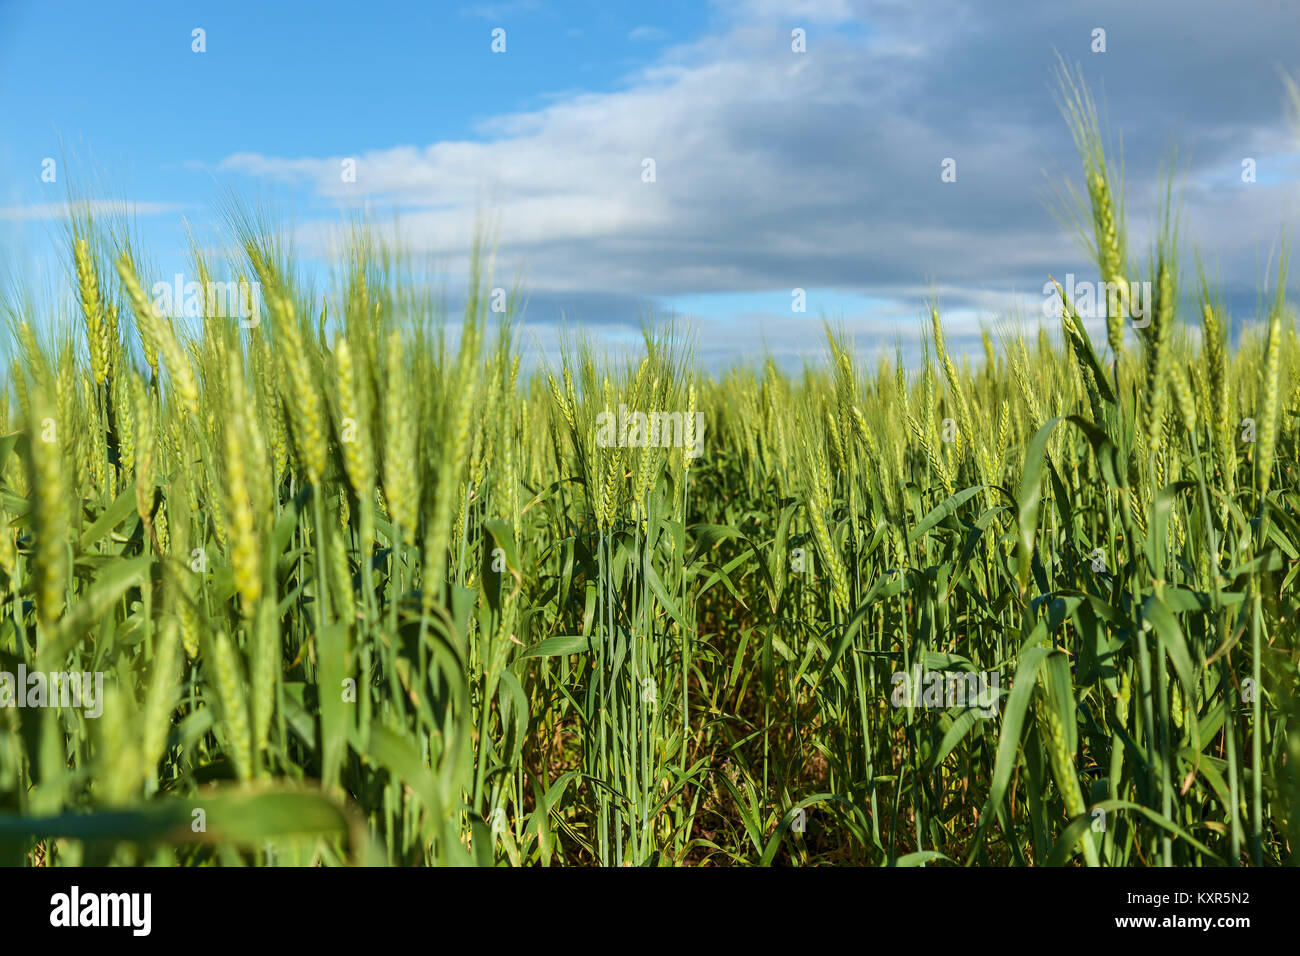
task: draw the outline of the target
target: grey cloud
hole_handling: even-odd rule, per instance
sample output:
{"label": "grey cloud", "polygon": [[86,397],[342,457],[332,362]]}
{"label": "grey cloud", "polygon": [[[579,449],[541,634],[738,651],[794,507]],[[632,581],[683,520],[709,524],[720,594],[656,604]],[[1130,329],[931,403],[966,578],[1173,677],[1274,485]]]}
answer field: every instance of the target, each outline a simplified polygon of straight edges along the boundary
{"label": "grey cloud", "polygon": [[[984,309],[991,300],[1037,294],[1047,274],[1088,273],[1085,252],[1046,208],[1053,180],[1078,177],[1078,161],[1051,92],[1058,53],[1081,66],[1124,152],[1131,231],[1139,254],[1157,208],[1161,165],[1178,146],[1185,202],[1185,235],[1217,270],[1232,303],[1247,309],[1272,242],[1295,219],[1297,130],[1287,123],[1280,69],[1300,76],[1294,44],[1300,13],[1293,2],[1214,4],[1099,2],[1081,10],[1010,2],[853,3],[843,0],[786,5],[753,0],[721,5],[724,33],[665,51],[663,61],[616,92],[572,97],[531,113],[499,117],[484,125],[485,141],[389,150],[359,157],[360,183],[370,202],[402,208],[403,240],[415,248],[450,254],[464,251],[478,206],[486,197],[500,218],[501,266],[527,269],[533,313],[586,303],[611,310],[586,320],[633,323],[646,303],[686,294],[820,286],[895,298],[908,315],[918,289],[937,288],[950,309]],[[332,202],[356,199],[338,183],[338,158],[276,158],[251,155],[228,158],[227,169],[307,181]],[[1238,174],[1243,155],[1261,163],[1260,182],[1242,185]],[[789,29],[807,24],[808,54],[790,53]],[[767,326],[790,325],[790,343],[809,338],[806,328],[772,316]],[[1107,30],[1107,53],[1088,51],[1093,27]],[[957,160],[957,183],[940,182],[940,161]],[[641,159],[656,160],[657,182],[641,183]]]}

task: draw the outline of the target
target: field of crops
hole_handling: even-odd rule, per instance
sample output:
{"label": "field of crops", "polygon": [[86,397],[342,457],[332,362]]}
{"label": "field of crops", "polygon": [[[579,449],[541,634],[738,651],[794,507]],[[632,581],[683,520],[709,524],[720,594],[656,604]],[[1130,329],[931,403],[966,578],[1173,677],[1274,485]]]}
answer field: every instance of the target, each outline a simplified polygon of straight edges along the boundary
{"label": "field of crops", "polygon": [[[362,228],[353,231],[326,293],[309,285],[270,224],[233,211],[236,246],[224,262],[194,251],[195,317],[159,315],[145,258],[121,223],[74,217],[67,233],[67,309],[50,311],[8,292],[0,304],[14,333],[0,416],[0,860],[13,864],[1004,865],[1261,865],[1295,863],[1300,852],[1299,613],[1300,350],[1281,265],[1259,316],[1230,317],[1178,244],[1171,215],[1150,251],[1129,250],[1115,172],[1084,94],[1066,101],[1086,169],[1080,212],[1110,297],[1093,336],[1066,292],[1051,328],[994,327],[978,362],[952,352],[935,309],[919,366],[885,354],[868,366],[832,324],[824,364],[795,375],[761,362],[711,376],[696,365],[682,329],[649,327],[639,355],[607,356],[574,334],[560,357],[521,375],[517,293],[494,295],[488,255],[476,252],[465,313],[449,317],[399,253]],[[257,282],[261,321],[232,319],[220,280]],[[1127,275],[1150,283],[1144,320]],[[82,700],[53,707],[71,684]]]}

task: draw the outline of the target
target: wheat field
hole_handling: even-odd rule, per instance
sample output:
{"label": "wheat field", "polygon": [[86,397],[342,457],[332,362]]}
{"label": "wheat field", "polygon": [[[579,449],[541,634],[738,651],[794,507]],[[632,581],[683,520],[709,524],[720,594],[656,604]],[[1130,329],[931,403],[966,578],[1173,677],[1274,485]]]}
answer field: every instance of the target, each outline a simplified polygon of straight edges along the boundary
{"label": "wheat field", "polygon": [[[1299,611],[1300,350],[1282,259],[1259,315],[1231,317],[1165,217],[1151,250],[1130,250],[1119,184],[1086,92],[1065,85],[1065,109],[1085,167],[1078,211],[1108,295],[1101,335],[1059,286],[1059,319],[1041,328],[990,328],[978,359],[949,349],[941,309],[929,307],[920,364],[886,353],[867,362],[832,323],[823,363],[794,374],[771,361],[706,373],[681,326],[647,326],[639,353],[609,356],[575,332],[556,360],[524,361],[517,289],[498,294],[488,247],[475,247],[464,312],[449,316],[397,248],[360,226],[339,251],[327,293],[311,285],[272,224],[232,206],[233,248],[222,258],[193,248],[197,316],[159,314],[147,261],[124,224],[79,213],[68,224],[66,293],[53,308],[10,290],[0,302],[12,333],[0,421],[0,695],[0,861],[27,866],[122,865],[1274,865],[1300,862]],[[58,683],[33,674],[103,679],[97,700],[57,706]],[[234,321],[222,292],[257,287],[261,321]],[[1128,275],[1150,284],[1143,322]]]}

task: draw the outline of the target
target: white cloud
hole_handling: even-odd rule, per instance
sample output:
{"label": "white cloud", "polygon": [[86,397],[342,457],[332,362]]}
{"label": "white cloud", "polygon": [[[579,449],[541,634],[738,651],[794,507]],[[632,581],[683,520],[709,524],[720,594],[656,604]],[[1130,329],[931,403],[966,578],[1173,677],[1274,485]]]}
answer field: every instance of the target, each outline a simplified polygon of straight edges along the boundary
{"label": "white cloud", "polygon": [[111,216],[121,216],[136,217],[162,215],[178,212],[185,208],[184,204],[159,202],[133,202],[118,200],[90,200],[81,201],[0,206],[0,221],[18,222],[45,221],[68,218],[74,214],[106,217]]}
{"label": "white cloud", "polygon": [[739,21],[771,23],[776,22],[788,22],[796,26],[802,21],[828,24],[843,23],[866,14],[865,4],[851,2],[847,0],[726,0],[720,5]]}
{"label": "white cloud", "polygon": [[633,29],[628,35],[628,39],[634,42],[652,42],[667,39],[669,35],[665,30],[657,27],[645,25],[641,25]]}
{"label": "white cloud", "polygon": [[537,12],[541,7],[538,0],[501,0],[501,2],[485,3],[474,3],[465,5],[460,8],[460,16],[465,17],[470,17],[492,21],[502,21],[514,15]]}
{"label": "white cloud", "polygon": [[[225,170],[303,185],[330,203],[400,209],[400,233],[408,248],[460,263],[479,212],[487,208],[499,223],[499,268],[506,273],[525,268],[532,291],[640,300],[697,293],[821,287],[867,291],[896,298],[904,315],[936,287],[973,330],[978,310],[1035,298],[1048,272],[1083,271],[1086,256],[1043,207],[1044,168],[1076,176],[1077,162],[1048,88],[1062,13],[1044,9],[1025,15],[953,1],[926,15],[900,0],[870,6],[843,0],[731,0],[721,4],[726,29],[691,43],[674,45],[615,92],[573,94],[535,110],[492,117],[480,125],[477,138],[359,153],[356,184],[342,182],[339,157],[274,157],[248,151],[223,160]],[[1183,120],[1153,99],[1132,103],[1111,86],[1112,104],[1133,135],[1127,141],[1134,236],[1141,237],[1157,196],[1155,155],[1190,136],[1199,172],[1228,160],[1242,142],[1277,152],[1282,140],[1227,102]],[[1252,261],[1258,240],[1290,213],[1294,184],[1256,182],[1251,193],[1214,186],[1195,176],[1189,194],[1205,211],[1188,216],[1221,251]],[[1140,78],[1187,53],[1157,33],[1144,33]],[[1203,76],[1218,83],[1254,55],[1243,50]],[[808,330],[777,316],[769,331],[797,344]],[[807,54],[790,51],[789,29],[811,24]],[[306,239],[323,244],[336,219],[304,226]],[[940,160],[957,159],[958,182],[940,182]],[[642,183],[642,161],[654,159],[656,182]],[[879,324],[864,316],[864,330],[879,337]],[[1134,70],[1117,52],[1106,62]]]}

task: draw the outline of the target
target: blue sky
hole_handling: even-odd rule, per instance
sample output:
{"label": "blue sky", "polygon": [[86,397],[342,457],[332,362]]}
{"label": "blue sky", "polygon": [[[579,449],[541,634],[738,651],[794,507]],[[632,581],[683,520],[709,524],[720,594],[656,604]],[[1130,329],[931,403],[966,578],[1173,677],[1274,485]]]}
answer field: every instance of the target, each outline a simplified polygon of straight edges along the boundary
{"label": "blue sky", "polygon": [[[275,155],[335,155],[474,136],[477,124],[498,114],[538,108],[556,97],[615,87],[627,73],[650,63],[669,38],[681,41],[709,28],[696,3],[656,2],[650,22],[643,22],[646,12],[594,2],[500,4],[345,2],[323,0],[310,4],[143,2],[122,6],[84,1],[53,5],[4,0],[0,42],[0,78],[7,105],[3,115],[7,165],[18,166],[33,153],[49,154],[65,138],[90,145],[92,158],[115,172],[144,176],[148,185],[183,193],[200,185],[194,166],[215,163],[239,144]],[[506,56],[491,54],[490,29],[508,28]],[[191,30],[206,30],[206,53],[192,52]]]}
{"label": "blue sky", "polygon": [[[1049,210],[1053,184],[1078,177],[1077,160],[1051,94],[1057,53],[1081,68],[1124,146],[1131,227],[1140,258],[1159,192],[1160,165],[1178,145],[1187,237],[1222,279],[1228,300],[1248,311],[1276,239],[1295,222],[1300,180],[1296,127],[1287,120],[1282,72],[1299,77],[1300,12],[1292,2],[1244,0],[1236,5],[1105,2],[1037,7],[1008,1],[726,0],[645,4],[511,0],[502,3],[106,4],[0,1],[0,251],[24,273],[37,273],[59,253],[61,206],[70,183],[113,209],[127,209],[161,276],[183,268],[187,223],[203,243],[218,243],[216,204],[225,189],[276,207],[305,257],[324,262],[345,212],[362,207],[413,251],[441,262],[454,288],[479,212],[498,223],[498,275],[527,274],[527,328],[545,346],[562,316],[618,343],[644,314],[675,312],[692,324],[705,359],[726,362],[765,345],[787,362],[821,354],[820,316],[842,320],[864,352],[914,342],[927,297],[938,295],[959,345],[976,343],[980,323],[1037,315],[1045,275],[1089,274],[1086,255]],[[57,183],[40,182],[45,157],[59,160]],[[1242,157],[1257,161],[1256,181],[1240,181]],[[942,183],[939,164],[956,159],[957,182]],[[806,313],[790,311],[793,288],[806,290]],[[1107,29],[1107,51],[1091,51],[1092,30]],[[356,183],[341,182],[344,159],[356,160]],[[191,51],[194,28],[205,30],[206,52]],[[793,29],[806,31],[806,52],[791,49]],[[642,181],[644,159],[656,160],[655,182]],[[505,29],[505,53],[491,50],[496,28]]]}

